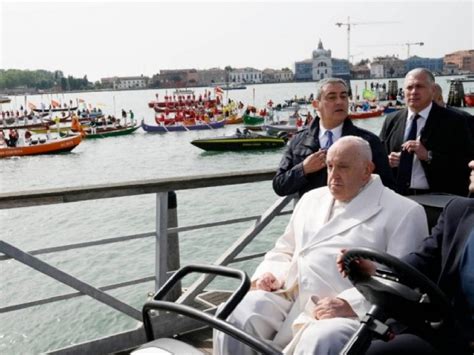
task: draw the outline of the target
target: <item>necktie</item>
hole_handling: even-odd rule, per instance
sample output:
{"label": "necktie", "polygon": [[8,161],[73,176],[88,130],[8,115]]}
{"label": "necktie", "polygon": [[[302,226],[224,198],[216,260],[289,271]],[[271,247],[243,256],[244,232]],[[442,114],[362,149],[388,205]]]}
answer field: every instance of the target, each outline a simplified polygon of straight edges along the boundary
{"label": "necktie", "polygon": [[325,133],[326,137],[327,135],[327,140],[326,144],[324,148],[325,150],[329,149],[329,148],[333,143],[333,135],[332,131],[328,130]]}
{"label": "necktie", "polygon": [[[400,161],[398,169],[397,180],[397,192],[403,195],[406,195],[410,186],[412,173],[413,161],[413,153],[405,150],[402,150],[400,157]],[[409,131],[406,141],[411,140],[416,140],[417,130],[417,121],[420,115],[416,114],[411,120]]]}

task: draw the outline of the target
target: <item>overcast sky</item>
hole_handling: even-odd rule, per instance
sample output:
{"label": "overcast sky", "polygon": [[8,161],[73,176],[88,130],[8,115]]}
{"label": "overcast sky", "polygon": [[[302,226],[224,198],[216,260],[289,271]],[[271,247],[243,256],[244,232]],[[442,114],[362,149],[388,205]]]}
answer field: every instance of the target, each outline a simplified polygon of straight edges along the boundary
{"label": "overcast sky", "polygon": [[231,67],[278,68],[289,67],[294,71],[294,62],[309,58],[321,38],[325,48],[332,50],[333,57],[347,58],[347,25],[336,27],[335,22],[347,23],[350,15],[351,31],[351,53],[354,61],[380,55],[393,54],[405,59],[407,54],[407,47],[404,43],[425,42],[424,46],[412,45],[409,52],[424,57],[441,57],[447,53],[463,49],[473,49],[473,1],[349,1],[233,1],[143,1],[139,2],[123,1],[38,1],[0,0],[0,68],[62,70],[64,74],[79,77],[86,75],[91,81],[110,76],[152,75],[162,69]]}

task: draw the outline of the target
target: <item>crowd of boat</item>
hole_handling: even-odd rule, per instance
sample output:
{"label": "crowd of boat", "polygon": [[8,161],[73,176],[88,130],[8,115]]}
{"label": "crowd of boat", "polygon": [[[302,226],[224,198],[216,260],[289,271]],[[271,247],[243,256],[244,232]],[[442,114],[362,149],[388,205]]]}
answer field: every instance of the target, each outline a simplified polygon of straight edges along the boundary
{"label": "crowd of boat", "polygon": [[[43,102],[39,109],[33,104],[28,104],[29,112],[22,106],[18,111],[0,111],[0,157],[5,157],[69,152],[81,143],[84,139],[103,138],[132,134],[141,127],[146,133],[165,133],[201,130],[216,130],[227,125],[240,125],[232,135],[216,136],[189,142],[200,149],[226,151],[280,148],[299,130],[310,124],[316,113],[313,95],[301,98],[294,97],[277,104],[270,100],[261,108],[230,99],[223,103],[222,90],[217,86],[213,91],[207,90],[197,96],[192,90],[178,91],[160,98],[158,94],[147,106],[153,110],[154,123],[145,123],[144,118],[139,123],[135,118],[133,112],[122,109],[121,118],[105,114],[99,109],[78,108],[79,104],[73,105],[72,99],[68,104],[61,104],[53,100],[47,107]],[[402,102],[388,101],[383,106],[376,100],[363,100],[359,102],[351,102],[349,115],[350,119],[362,119],[376,117],[403,108]]]}

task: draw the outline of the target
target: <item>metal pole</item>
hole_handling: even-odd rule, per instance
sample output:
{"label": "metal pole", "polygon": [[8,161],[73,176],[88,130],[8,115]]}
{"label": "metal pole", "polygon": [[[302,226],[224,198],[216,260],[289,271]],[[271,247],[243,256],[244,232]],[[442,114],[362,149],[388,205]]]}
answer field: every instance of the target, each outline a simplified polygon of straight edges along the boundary
{"label": "metal pole", "polygon": [[168,261],[168,235],[167,237],[168,219],[167,213],[168,205],[168,199],[167,192],[157,193],[156,208],[156,224],[155,247],[155,292],[167,281]]}

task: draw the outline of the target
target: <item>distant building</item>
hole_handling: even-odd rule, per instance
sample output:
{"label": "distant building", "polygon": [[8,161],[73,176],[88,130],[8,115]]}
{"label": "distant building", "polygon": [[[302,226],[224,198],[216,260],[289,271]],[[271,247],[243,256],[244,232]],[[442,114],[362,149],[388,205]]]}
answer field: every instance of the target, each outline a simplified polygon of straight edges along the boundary
{"label": "distant building", "polygon": [[325,50],[321,40],[319,40],[318,47],[317,49],[313,51],[312,60],[313,58],[312,67],[312,80],[321,80],[325,78],[332,77],[332,69],[331,50]]}
{"label": "distant building", "polygon": [[370,74],[371,78],[384,78],[384,65],[380,62],[374,62],[370,64]]}
{"label": "distant building", "polygon": [[197,81],[199,85],[204,86],[211,86],[214,84],[221,84],[226,82],[226,73],[224,69],[216,68],[210,68],[212,69],[202,70],[197,70],[198,81],[197,79]]}
{"label": "distant building", "polygon": [[332,74],[334,77],[349,78],[351,73],[350,62],[346,59],[331,58],[332,64]]}
{"label": "distant building", "polygon": [[429,70],[434,73],[441,74],[443,71],[443,58],[422,58],[417,56],[413,56],[405,60],[405,71],[408,72],[413,69],[418,68],[425,68]]}
{"label": "distant building", "polygon": [[295,71],[294,80],[299,81],[306,81],[311,80],[318,81],[325,78],[332,77],[337,77],[349,80],[350,78],[350,63],[345,59],[332,58],[331,54],[331,50],[324,49],[323,42],[319,40],[317,48],[312,53],[312,58],[301,61],[295,62]]}
{"label": "distant building", "polygon": [[229,81],[235,83],[244,83],[248,84],[255,83],[262,83],[262,71],[253,68],[247,67],[248,68],[233,69],[230,71],[229,76]]}
{"label": "distant building", "polygon": [[443,67],[443,74],[448,75],[458,75],[459,73],[459,67],[457,64],[448,62],[449,63],[445,63]]}
{"label": "distant building", "polygon": [[474,50],[464,50],[458,51],[448,54],[444,55],[444,61],[445,65],[449,63],[453,63],[453,64],[457,65],[458,69],[462,71],[467,72],[474,73]]}
{"label": "distant building", "polygon": [[313,60],[311,59],[306,59],[306,60],[295,62],[295,72],[294,79],[297,81],[308,81],[313,79],[312,76]]}
{"label": "distant building", "polygon": [[369,79],[371,76],[371,72],[368,66],[366,65],[357,65],[359,66],[354,66],[351,71],[351,77],[354,79]]}
{"label": "distant building", "polygon": [[[404,61],[395,56],[385,56],[383,57],[376,57],[373,61],[370,68],[371,72],[371,77],[376,78],[388,78],[403,77],[406,72],[405,65]],[[383,76],[379,76],[381,72]]]}
{"label": "distant building", "polygon": [[176,69],[174,70],[160,70],[159,77],[159,87],[166,88],[194,87],[198,85],[198,74],[196,69]]}
{"label": "distant building", "polygon": [[280,70],[272,69],[267,68],[262,71],[262,81],[265,83],[284,82],[288,82],[293,80],[294,79],[294,75],[292,71],[288,68],[284,68]]}
{"label": "distant building", "polygon": [[102,78],[101,83],[104,88],[111,88],[116,90],[135,89],[142,89],[147,87],[148,85],[149,78],[142,75],[141,76],[119,77]]}

